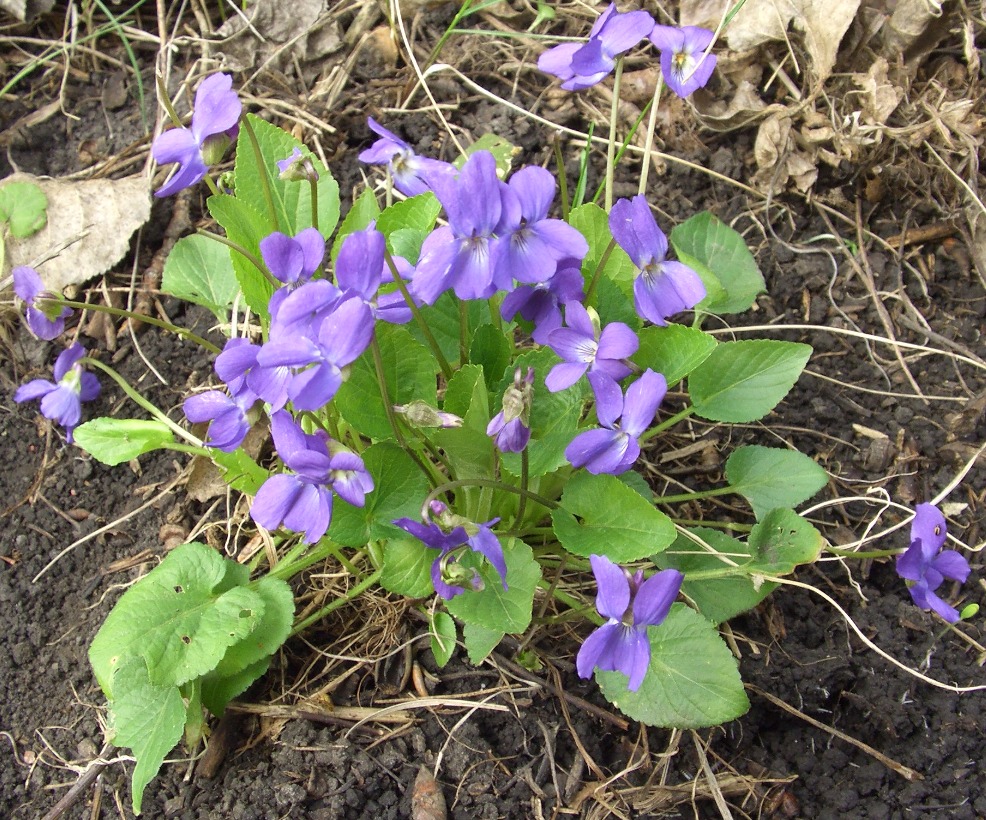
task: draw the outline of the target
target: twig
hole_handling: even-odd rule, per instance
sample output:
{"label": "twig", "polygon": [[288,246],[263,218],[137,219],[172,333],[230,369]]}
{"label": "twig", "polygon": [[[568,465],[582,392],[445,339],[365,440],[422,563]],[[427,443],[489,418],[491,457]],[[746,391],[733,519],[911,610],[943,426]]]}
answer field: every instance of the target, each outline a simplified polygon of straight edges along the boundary
{"label": "twig", "polygon": [[57,820],[68,810],[97,779],[105,768],[111,761],[101,759],[111,751],[112,745],[107,743],[100,752],[98,758],[90,763],[82,773],[77,781],[61,799],[43,816],[42,820]]}
{"label": "twig", "polygon": [[810,724],[858,748],[886,766],[912,783],[925,778],[921,773],[902,764],[892,759],[865,743],[819,721],[809,716],[780,699],[752,684],[745,684],[746,688],[786,711],[800,718]]}

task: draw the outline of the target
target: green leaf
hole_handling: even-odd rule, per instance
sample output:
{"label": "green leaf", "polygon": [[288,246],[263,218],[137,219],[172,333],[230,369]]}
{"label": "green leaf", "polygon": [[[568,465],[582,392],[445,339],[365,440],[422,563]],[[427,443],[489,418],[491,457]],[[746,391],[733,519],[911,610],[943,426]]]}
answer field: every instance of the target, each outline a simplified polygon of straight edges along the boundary
{"label": "green leaf", "polygon": [[595,677],[604,696],[632,719],[655,727],[690,729],[716,726],[745,714],[750,705],[739,672],[736,660],[712,623],[681,603],[674,604],[666,620],[659,626],[648,627],[651,655],[647,673],[638,690],[630,693],[627,688],[628,677],[622,673],[597,671]]}
{"label": "green leaf", "polygon": [[640,347],[631,360],[643,369],[650,369],[664,375],[670,389],[708,358],[717,344],[715,338],[698,329],[676,324],[670,324],[665,327],[654,326],[645,328],[639,332]]}
{"label": "green leaf", "polygon": [[389,442],[382,442],[369,447],[362,455],[366,468],[374,480],[374,490],[366,495],[365,506],[360,508],[351,505],[339,498],[335,500],[330,536],[346,546],[361,546],[371,539],[389,538],[401,533],[391,522],[400,517],[415,517],[420,514],[420,502],[429,489],[428,481],[411,457],[401,447]]}
{"label": "green leaf", "polygon": [[441,611],[435,611],[432,616],[430,622],[430,630],[431,648],[437,665],[439,669],[443,668],[451,658],[456,646],[456,626],[454,620],[448,613]]}
{"label": "green leaf", "polygon": [[230,249],[214,239],[200,235],[192,235],[181,238],[170,252],[164,265],[161,288],[165,292],[184,300],[201,305],[212,311],[220,322],[228,321],[228,310],[239,291],[239,284],[230,254]]}
{"label": "green leaf", "polygon": [[237,643],[230,646],[220,662],[210,674],[218,678],[231,677],[254,665],[260,660],[273,654],[289,637],[293,623],[295,611],[293,592],[288,583],[283,580],[267,576],[260,579],[253,588],[264,604],[263,613],[255,629]]}
{"label": "green leaf", "polygon": [[159,685],[151,682],[144,662],[139,658],[130,656],[121,663],[114,676],[114,685],[117,695],[110,703],[109,721],[114,746],[132,748],[136,763],[132,778],[132,803],[135,814],[140,814],[144,790],[160,769],[167,755],[181,739],[187,715],[185,704],[177,687],[173,684]]}
{"label": "green leaf", "polygon": [[213,672],[201,678],[201,696],[203,704],[212,714],[221,717],[230,701],[244,692],[256,681],[265,674],[270,665],[272,657],[267,656],[237,673],[227,677],[219,677]]}
{"label": "green leaf", "polygon": [[263,215],[265,230],[254,238],[258,242],[279,226],[269,218],[262,175],[267,174],[280,230],[291,236],[312,225],[310,184],[306,181],[280,180],[275,162],[288,158],[296,147],[309,159],[319,176],[316,184],[318,193],[318,228],[324,237],[331,236],[339,219],[340,208],[338,184],[324,164],[301,142],[282,129],[252,114],[246,114],[246,120],[253,128],[260,146],[264,170],[258,164],[255,150],[245,128],[241,128],[237,144],[234,168],[236,198],[255,204]]}
{"label": "green leaf", "polygon": [[267,470],[260,466],[241,448],[229,453],[217,450],[213,448],[210,452],[211,458],[223,473],[223,479],[229,486],[238,491],[251,495],[256,495],[261,485],[266,481],[270,474]]}
{"label": "green leaf", "polygon": [[[510,363],[512,351],[509,342],[500,328],[491,324],[485,324],[478,327],[473,334],[469,354],[470,362],[482,366],[486,375],[487,386],[492,390]],[[510,376],[511,382],[514,375],[511,368]]]}
{"label": "green leaf", "polygon": [[466,549],[459,562],[464,566],[478,570],[484,584],[481,590],[467,590],[446,603],[449,612],[467,624],[471,623],[489,628],[491,624],[506,632],[515,633],[522,632],[530,624],[534,592],[541,577],[541,566],[534,560],[531,548],[525,542],[515,539],[508,539],[502,543],[507,569],[507,587],[504,591],[499,574],[477,553]]}
{"label": "green leaf", "polygon": [[727,459],[725,471],[727,479],[733,490],[748,499],[758,520],[772,509],[794,507],[811,497],[827,484],[828,478],[826,471],[800,451],[751,445],[739,448]]}
{"label": "green leaf", "polygon": [[210,547],[194,542],[177,547],[161,563],[120,598],[95,637],[89,651],[89,657],[98,681],[108,697],[113,697],[113,672],[123,660],[137,655],[146,661],[149,679],[155,685],[181,685],[214,669],[230,647],[249,635],[258,625],[264,613],[264,600],[255,592],[241,585],[220,592],[226,573],[226,560]]}
{"label": "green leaf", "polygon": [[402,257],[412,264],[417,263],[421,245],[425,238],[433,229],[442,208],[435,195],[429,192],[391,204],[380,213],[376,226],[387,239],[387,247],[393,255]]}
{"label": "green leaf", "polygon": [[74,430],[75,443],[99,461],[110,466],[114,466],[160,448],[174,441],[173,433],[168,426],[159,421],[131,419],[118,419],[103,417],[86,422]]}
{"label": "green leaf", "polygon": [[[681,534],[669,549],[652,558],[661,569],[674,568],[685,574],[682,590],[706,618],[717,624],[727,621],[739,614],[757,606],[778,584],[769,582],[757,583],[751,578],[752,560],[749,546],[717,530],[709,528],[696,528],[687,530],[716,551],[709,552],[685,534]],[[744,568],[738,574],[725,577],[689,580],[689,576],[696,573],[722,570],[730,565],[717,555]]]}
{"label": "green leaf", "polygon": [[483,367],[475,364],[466,364],[454,372],[447,386],[442,410],[461,417],[466,425],[484,433],[490,419],[489,398]]}
{"label": "green leaf", "polygon": [[672,230],[670,240],[680,260],[688,265],[694,260],[712,272],[722,285],[723,293],[718,295],[710,293],[698,308],[711,313],[737,313],[747,310],[754,302],[757,295],[766,291],[765,283],[762,275],[742,236],[709,212],[703,212],[692,217]]}
{"label": "green leaf", "polygon": [[505,633],[497,629],[484,626],[478,624],[466,623],[463,628],[463,638],[471,664],[478,665],[490,655],[503,638]]}
{"label": "green leaf", "polygon": [[435,443],[444,449],[457,479],[480,478],[488,478],[492,475],[494,446],[491,438],[482,430],[468,427],[437,430],[433,436]]}
{"label": "green leaf", "polygon": [[497,176],[501,179],[505,179],[511,168],[513,157],[520,153],[521,149],[517,147],[501,136],[491,133],[486,133],[466,148],[467,157],[458,157],[454,164],[461,169],[468,157],[479,151],[487,151],[492,154],[496,163]]}
{"label": "green leaf", "polygon": [[34,183],[28,182],[17,181],[4,184],[0,189],[0,222],[8,223],[11,236],[18,239],[29,237],[44,228],[47,223],[47,212],[48,200],[42,189]]}
{"label": "green leaf", "polygon": [[[272,231],[263,217],[250,204],[235,197],[221,194],[209,197],[207,204],[209,212],[225,230],[229,240],[240,246],[256,260],[261,261],[259,242]],[[268,305],[275,288],[262,271],[238,251],[228,248],[233,269],[244,299],[249,307],[263,319],[269,316]]]}
{"label": "green leaf", "polygon": [[773,340],[751,340],[720,343],[690,376],[688,385],[691,398],[698,416],[715,421],[742,423],[758,420],[771,411],[787,394],[798,379],[813,351],[809,345]]}
{"label": "green leaf", "polygon": [[639,331],[642,323],[634,305],[632,292],[633,288],[630,282],[621,280],[613,281],[604,276],[598,280],[594,307],[599,315],[601,327],[613,322],[621,322],[627,325],[634,331]]}
{"label": "green leaf", "polygon": [[[601,259],[613,240],[609,227],[608,216],[604,209],[592,203],[587,203],[571,210],[569,220],[569,224],[581,232],[589,245],[589,251],[583,262],[582,269],[587,285],[593,277]],[[614,246],[602,270],[603,275],[613,281],[632,282],[637,272],[636,267],[622,248]]]}
{"label": "green leaf", "polygon": [[791,573],[797,565],[813,562],[817,558],[822,546],[821,535],[810,522],[789,509],[774,509],[752,528],[748,541],[753,560],[752,568],[763,574],[782,575]]}
{"label": "green leaf", "polygon": [[605,556],[617,563],[626,563],[663,551],[675,540],[675,530],[672,521],[651,503],[614,476],[597,475],[581,472],[573,475],[567,485],[561,500],[561,507],[552,512],[553,529],[558,539],[569,552],[582,556],[596,554]]}
{"label": "green leaf", "polygon": [[[437,407],[436,374],[440,368],[428,349],[415,342],[405,328],[379,323],[376,331],[390,403],[397,405],[419,399]],[[345,420],[359,432],[373,439],[391,438],[393,434],[381,396],[372,350],[368,350],[352,366],[349,380],[342,385],[333,402]]]}
{"label": "green leaf", "polygon": [[380,583],[383,588],[393,593],[412,598],[426,598],[434,593],[430,572],[432,563],[439,554],[439,550],[426,548],[418,538],[393,538],[388,540],[384,550],[383,565]]}
{"label": "green leaf", "polygon": [[368,187],[354,202],[340,226],[332,246],[331,258],[334,263],[338,257],[343,241],[349,234],[366,229],[369,225],[377,219],[380,214],[380,209],[374,191]]}

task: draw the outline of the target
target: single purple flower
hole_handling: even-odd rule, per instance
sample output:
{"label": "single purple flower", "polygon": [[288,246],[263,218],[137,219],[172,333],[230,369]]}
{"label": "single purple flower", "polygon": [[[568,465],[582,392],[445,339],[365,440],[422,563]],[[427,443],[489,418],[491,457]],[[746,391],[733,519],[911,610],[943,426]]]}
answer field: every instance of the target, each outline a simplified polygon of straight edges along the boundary
{"label": "single purple flower", "polygon": [[925,503],[917,505],[911,528],[911,542],[909,548],[896,559],[896,573],[902,578],[912,582],[908,588],[914,603],[920,608],[933,611],[951,624],[960,621],[960,615],[957,610],[944,602],[935,592],[942,584],[946,578],[963,583],[967,580],[970,570],[968,562],[959,552],[952,550],[942,550],[947,536],[946,518],[933,504]]}
{"label": "single purple flower", "polygon": [[619,671],[628,677],[628,689],[635,692],[640,688],[649,666],[651,651],[647,627],[660,625],[668,615],[680,589],[684,576],[676,569],[665,569],[644,580],[641,569],[633,575],[604,556],[590,555],[590,561],[598,588],[595,608],[609,621],[590,633],[577,654],[577,670],[580,678],[590,678],[596,668],[605,671]]}
{"label": "single purple flower", "polygon": [[513,383],[508,387],[503,396],[502,409],[490,422],[486,431],[489,436],[493,437],[497,448],[501,452],[522,452],[526,447],[530,438],[530,413],[533,397],[534,370],[530,366],[525,377],[522,373],[522,369],[518,367],[515,371]]}
{"label": "single purple flower", "polygon": [[257,363],[257,357],[261,349],[259,345],[250,343],[246,338],[230,338],[221,353],[217,356],[214,366],[215,372],[227,385],[232,396],[239,396],[243,391],[248,390],[255,394],[254,400],[258,397],[271,405],[271,411],[275,412],[283,408],[288,400],[288,385],[292,374],[290,368],[281,366],[263,367]]}
{"label": "single purple flower", "polygon": [[358,157],[360,161],[369,164],[384,164],[388,165],[395,187],[406,196],[414,196],[431,190],[433,179],[437,176],[451,176],[455,174],[455,167],[448,163],[417,155],[409,144],[371,118],[367,120],[371,130],[380,137],[371,147],[361,152]]}
{"label": "single purple flower", "polygon": [[462,548],[466,547],[484,556],[501,578],[503,589],[507,589],[507,570],[501,544],[489,527],[499,522],[499,517],[479,525],[451,513],[443,503],[435,501],[431,503],[430,512],[437,516],[441,525],[429,520],[424,523],[408,518],[396,519],[394,524],[420,540],[427,546],[441,551],[431,566],[431,575],[435,590],[442,598],[449,600],[466,591],[464,584],[468,584],[474,589],[480,589],[482,582],[477,573],[458,564],[455,559]]}
{"label": "single purple flower", "polygon": [[14,292],[25,304],[25,319],[30,330],[37,338],[49,341],[55,339],[63,332],[66,318],[72,314],[72,310],[64,306],[60,308],[55,305],[44,310],[35,306],[35,301],[55,298],[50,292],[45,290],[42,280],[35,269],[25,266],[18,266],[12,271]]}
{"label": "single purple flower", "polygon": [[14,400],[18,403],[41,398],[40,410],[43,416],[59,423],[65,428],[67,442],[72,443],[74,429],[81,421],[81,403],[95,400],[100,392],[100,385],[95,375],[83,371],[79,361],[86,353],[80,343],[74,343],[57,357],[53,370],[55,382],[39,379],[33,380],[16,389]]}
{"label": "single purple flower", "polygon": [[554,176],[545,169],[537,166],[527,166],[516,172],[501,189],[502,209],[501,223],[503,244],[494,273],[494,281],[501,290],[512,290],[514,279],[524,284],[536,284],[546,282],[555,274],[559,262],[567,259],[582,260],[588,251],[588,244],[580,232],[562,220],[547,218],[555,194],[556,184]]}
{"label": "single purple flower", "polygon": [[644,196],[639,194],[631,200],[621,199],[614,204],[609,216],[609,226],[615,240],[629,256],[640,272],[634,282],[634,305],[639,316],[657,325],[667,326],[666,318],[696,305],[706,296],[706,289],[701,279],[694,270],[680,262],[664,260],[668,249],[667,238],[657,224]]}
{"label": "single purple flower", "polygon": [[218,72],[204,79],[196,92],[190,128],[174,128],[159,135],[152,144],[152,153],[158,164],[179,163],[178,171],[154,194],[158,197],[169,196],[202,180],[208,171],[209,166],[217,163],[232,140],[236,138],[242,105],[232,87],[232,76]]}
{"label": "single purple flower", "polygon": [[585,467],[589,473],[618,475],[630,468],[640,455],[639,437],[646,431],[667,391],[667,382],[663,375],[649,369],[627,388],[625,400],[619,386],[604,374],[590,373],[588,377],[595,393],[597,418],[601,427],[578,434],[565,450],[565,456],[574,467]]}
{"label": "single purple flower", "polygon": [[581,303],[572,301],[565,305],[565,318],[568,326],[554,330],[548,336],[548,344],[564,361],[552,368],[545,381],[547,389],[552,392],[558,392],[571,386],[587,373],[600,372],[616,382],[627,376],[632,371],[623,361],[635,353],[639,346],[639,339],[629,326],[618,322],[610,323],[600,331],[598,315],[589,313]]}
{"label": "single purple flower", "polygon": [[279,473],[272,476],[260,487],[251,507],[251,515],[256,522],[268,530],[273,530],[282,524],[288,529],[304,533],[305,543],[315,543],[326,533],[332,521],[333,491],[349,503],[362,508],[365,503],[365,495],[373,490],[374,483],[361,458],[320,430],[307,435],[286,411],[279,411],[271,417],[271,431],[277,454],[292,473]]}
{"label": "single purple flower", "polygon": [[511,321],[519,313],[525,319],[534,323],[532,339],[539,344],[546,345],[551,332],[562,326],[561,305],[568,302],[580,301],[584,298],[583,283],[579,260],[569,259],[558,263],[557,270],[548,281],[534,285],[519,285],[505,296],[501,305],[501,315],[505,321]]}
{"label": "single purple flower", "polygon": [[431,305],[446,291],[452,288],[460,299],[486,299],[497,290],[493,277],[502,243],[496,235],[502,216],[501,190],[504,184],[497,176],[495,159],[489,151],[478,151],[468,158],[456,179],[434,180],[434,191],[446,212],[449,225],[436,228],[424,241],[410,291],[425,304]]}
{"label": "single purple flower", "polygon": [[649,35],[651,42],[660,50],[662,75],[667,86],[680,97],[686,97],[707,84],[718,60],[714,54],[703,54],[713,40],[713,32],[699,27],[689,26],[678,28],[661,25],[655,25]]}
{"label": "single purple flower", "polygon": [[251,426],[250,412],[258,397],[249,390],[245,390],[234,396],[218,390],[211,390],[189,396],[183,403],[183,409],[187,419],[193,423],[210,422],[207,435],[204,443],[224,452],[233,452],[238,448],[246,436]]}
{"label": "single purple flower", "polygon": [[[352,297],[338,302],[327,317],[322,320],[315,336],[278,337],[263,345],[257,356],[257,363],[263,367],[284,366],[295,369],[288,386],[288,396],[298,410],[319,410],[331,400],[345,379],[345,368],[362,355],[372,340],[374,325],[370,308],[360,298]],[[289,299],[303,292],[300,288],[283,303],[282,312],[288,305]]]}
{"label": "single purple flower", "polygon": [[612,3],[597,19],[591,30],[587,43],[563,43],[541,54],[538,61],[538,69],[563,79],[562,88],[566,90],[580,90],[597,84],[614,69],[616,58],[645,39],[654,27],[654,19],[647,11],[616,12],[616,3]]}
{"label": "single purple flower", "polygon": [[316,228],[305,228],[292,238],[277,230],[260,241],[259,246],[264,263],[274,277],[285,284],[286,288],[279,288],[271,297],[269,309],[272,314],[277,313],[281,304],[288,294],[309,281],[323,261],[325,254],[325,239]]}

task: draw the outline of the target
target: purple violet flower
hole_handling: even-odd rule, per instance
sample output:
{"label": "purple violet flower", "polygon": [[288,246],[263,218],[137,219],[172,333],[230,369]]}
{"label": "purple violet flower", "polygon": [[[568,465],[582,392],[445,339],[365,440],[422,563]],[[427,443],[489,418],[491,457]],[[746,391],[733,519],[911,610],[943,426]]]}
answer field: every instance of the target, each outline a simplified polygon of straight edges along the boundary
{"label": "purple violet flower", "polygon": [[489,436],[493,437],[497,448],[501,452],[520,452],[525,449],[530,439],[530,413],[533,397],[534,369],[529,366],[526,376],[522,375],[522,370],[518,367],[515,371],[513,383],[508,387],[503,396],[502,409],[490,422],[486,431]]}
{"label": "purple violet flower", "polygon": [[371,118],[367,118],[371,130],[380,137],[372,146],[359,154],[358,159],[367,164],[387,164],[396,187],[405,196],[414,196],[431,190],[434,176],[453,176],[456,170],[451,164],[417,155],[409,144]]}
{"label": "purple violet flower", "polygon": [[74,429],[81,421],[81,403],[95,400],[100,392],[100,385],[95,375],[83,371],[79,361],[86,353],[81,344],[75,343],[57,356],[53,371],[55,382],[37,378],[16,389],[14,400],[18,403],[41,398],[40,410],[43,416],[59,423],[65,428],[67,442],[72,443]]}
{"label": "purple violet flower", "polygon": [[580,90],[597,84],[614,69],[616,58],[645,39],[654,27],[654,19],[647,11],[616,12],[616,3],[612,3],[597,19],[590,32],[588,42],[564,43],[541,54],[537,63],[540,70],[559,77],[563,82],[561,87],[566,90]]}
{"label": "purple violet flower", "polygon": [[907,586],[914,603],[920,608],[933,611],[951,624],[960,621],[960,614],[955,608],[945,603],[935,592],[943,583],[946,578],[963,583],[967,580],[970,570],[968,562],[958,551],[942,549],[947,537],[946,517],[932,504],[924,503],[917,506],[911,528],[911,542],[909,548],[898,557],[896,563],[897,574],[902,578],[912,582]]}
{"label": "purple violet flower", "polygon": [[574,301],[580,302],[584,298],[583,283],[579,260],[569,259],[558,263],[557,270],[548,281],[534,285],[519,285],[505,296],[501,305],[501,317],[507,321],[512,321],[518,312],[526,320],[533,322],[532,339],[539,344],[546,345],[551,332],[562,327],[561,304]]}
{"label": "purple violet flower", "polygon": [[452,514],[442,502],[433,501],[430,506],[430,512],[438,517],[441,525],[429,520],[424,523],[408,518],[396,519],[394,524],[420,540],[427,546],[441,551],[431,566],[431,575],[435,591],[447,601],[466,591],[464,584],[468,584],[474,589],[480,589],[483,583],[475,571],[461,566],[455,560],[458,553],[466,546],[485,557],[501,578],[503,589],[507,589],[507,570],[501,544],[489,527],[499,522],[499,517],[479,525]]}
{"label": "purple violet flower", "polygon": [[250,412],[258,397],[251,390],[247,389],[236,395],[229,395],[219,390],[211,390],[189,396],[183,403],[183,409],[187,419],[193,423],[210,422],[206,438],[204,444],[226,452],[233,452],[239,447],[251,427]]}
{"label": "purple violet flower", "polygon": [[310,158],[302,153],[300,147],[295,147],[290,156],[275,163],[279,170],[279,178],[286,181],[301,181],[318,182],[319,176]]}
{"label": "purple violet flower", "polygon": [[[346,297],[355,296],[363,300],[371,310],[375,318],[394,324],[403,324],[410,321],[412,314],[400,291],[379,294],[382,282],[393,282],[393,275],[386,261],[386,239],[373,223],[366,229],[350,233],[343,241],[335,264],[336,281]],[[399,274],[408,273],[410,268],[405,259],[393,258]]]}
{"label": "purple violet flower", "polygon": [[259,345],[251,343],[246,338],[230,338],[222,351],[217,357],[214,366],[215,372],[227,385],[232,395],[237,396],[247,388],[258,397],[271,405],[271,411],[275,412],[283,408],[288,400],[288,386],[292,374],[290,368],[281,366],[263,367],[257,363],[257,357],[261,349]]}
{"label": "purple violet flower", "polygon": [[644,580],[641,569],[633,575],[604,556],[590,555],[590,561],[598,588],[595,608],[609,621],[593,631],[584,642],[577,655],[577,672],[582,679],[591,677],[594,669],[620,672],[628,676],[628,689],[635,692],[640,688],[649,666],[651,650],[647,627],[660,625],[667,617],[680,589],[684,576],[676,569],[665,569]]}
{"label": "purple violet flower", "polygon": [[292,531],[303,532],[305,543],[316,543],[327,531],[332,520],[333,491],[350,504],[362,508],[365,504],[365,495],[374,489],[373,480],[360,457],[319,430],[307,435],[286,411],[279,411],[271,417],[271,431],[277,454],[292,473],[279,473],[272,476],[260,487],[251,507],[251,515],[256,522],[268,530],[273,530],[282,524]]}
{"label": "purple violet flower", "polygon": [[34,306],[38,299],[51,299],[55,298],[50,292],[45,290],[44,285],[37,271],[27,266],[18,266],[12,272],[14,293],[25,303],[25,319],[30,330],[37,338],[48,341],[55,339],[64,331],[65,319],[72,314],[72,310],[64,306],[59,309],[55,305],[46,311]]}
{"label": "purple violet flower", "polygon": [[664,260],[668,249],[667,238],[657,224],[644,196],[639,194],[631,200],[621,199],[614,204],[609,216],[609,226],[614,239],[629,256],[640,272],[634,282],[634,305],[639,316],[657,325],[667,326],[666,318],[696,305],[706,296],[705,286],[696,272],[681,262]]}
{"label": "purple violet flower", "polygon": [[597,418],[601,427],[579,433],[565,450],[565,456],[574,467],[585,467],[589,473],[618,475],[630,468],[640,455],[639,437],[646,431],[667,391],[667,382],[663,375],[649,369],[627,388],[625,400],[619,386],[604,374],[590,373],[588,377],[595,393]]}
{"label": "purple violet flower", "polygon": [[[359,297],[349,297],[336,303],[327,317],[323,319],[313,335],[290,336],[283,334],[263,345],[257,356],[257,364],[263,367],[284,366],[295,369],[288,386],[288,396],[298,410],[319,410],[331,400],[345,379],[345,368],[362,355],[372,340],[374,325],[371,309]],[[284,301],[278,318],[288,306],[290,299],[304,292],[300,288]]]}
{"label": "purple violet flower", "polygon": [[434,191],[446,211],[448,225],[437,228],[424,241],[411,288],[412,293],[425,304],[432,305],[446,291],[452,288],[460,299],[486,299],[498,290],[492,279],[503,241],[496,236],[502,214],[501,191],[505,184],[497,177],[495,160],[489,151],[477,151],[466,161],[457,177],[434,182]]}
{"label": "purple violet flower", "polygon": [[661,25],[655,25],[649,35],[650,41],[660,50],[662,75],[667,86],[680,97],[686,97],[707,84],[717,63],[717,57],[712,54],[703,54],[713,40],[714,33],[704,28],[689,26],[679,28]]}
{"label": "purple violet flower", "polygon": [[311,280],[312,276],[322,263],[325,255],[325,239],[316,228],[305,228],[292,238],[277,230],[260,241],[259,246],[264,263],[272,275],[288,287],[276,290],[270,299],[269,309],[272,314],[277,313],[280,305],[289,293]]}
{"label": "purple violet flower", "polygon": [[548,344],[564,361],[551,369],[544,383],[550,392],[558,392],[571,386],[587,373],[599,372],[616,382],[630,374],[631,370],[623,361],[635,353],[639,346],[639,339],[629,326],[618,322],[610,323],[600,331],[598,315],[593,311],[592,316],[581,303],[573,301],[565,304],[565,318],[568,326],[554,330],[548,336]]}
{"label": "purple violet flower", "polygon": [[503,246],[494,273],[494,281],[500,289],[511,291],[514,279],[524,284],[536,284],[545,282],[553,276],[560,261],[570,259],[581,261],[588,251],[588,244],[581,233],[563,220],[548,218],[548,213],[555,195],[556,183],[554,176],[545,169],[537,166],[527,166],[515,172],[501,189]]}
{"label": "purple violet flower", "polygon": [[152,153],[158,164],[179,163],[178,171],[154,194],[158,197],[169,196],[202,180],[208,171],[209,166],[218,162],[231,141],[236,138],[242,105],[232,87],[232,76],[218,72],[204,79],[196,92],[190,128],[180,127],[161,133],[152,143]]}

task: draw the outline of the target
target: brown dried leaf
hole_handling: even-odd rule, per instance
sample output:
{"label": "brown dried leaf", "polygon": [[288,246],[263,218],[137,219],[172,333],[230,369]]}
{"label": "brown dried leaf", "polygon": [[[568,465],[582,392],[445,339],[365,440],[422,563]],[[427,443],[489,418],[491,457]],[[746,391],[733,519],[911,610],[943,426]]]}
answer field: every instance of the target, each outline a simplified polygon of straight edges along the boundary
{"label": "brown dried leaf", "polygon": [[11,267],[28,264],[37,267],[46,288],[57,293],[69,285],[78,285],[103,274],[121,260],[129,248],[131,235],[148,220],[150,213],[150,183],[143,174],[116,180],[105,179],[74,181],[39,178],[24,174],[14,174],[3,182],[29,181],[39,186],[48,198],[47,226],[33,236],[8,244],[8,261]]}
{"label": "brown dried leaf", "polygon": [[440,786],[428,768],[422,766],[415,780],[411,796],[411,820],[447,820],[447,811],[446,802]]}

